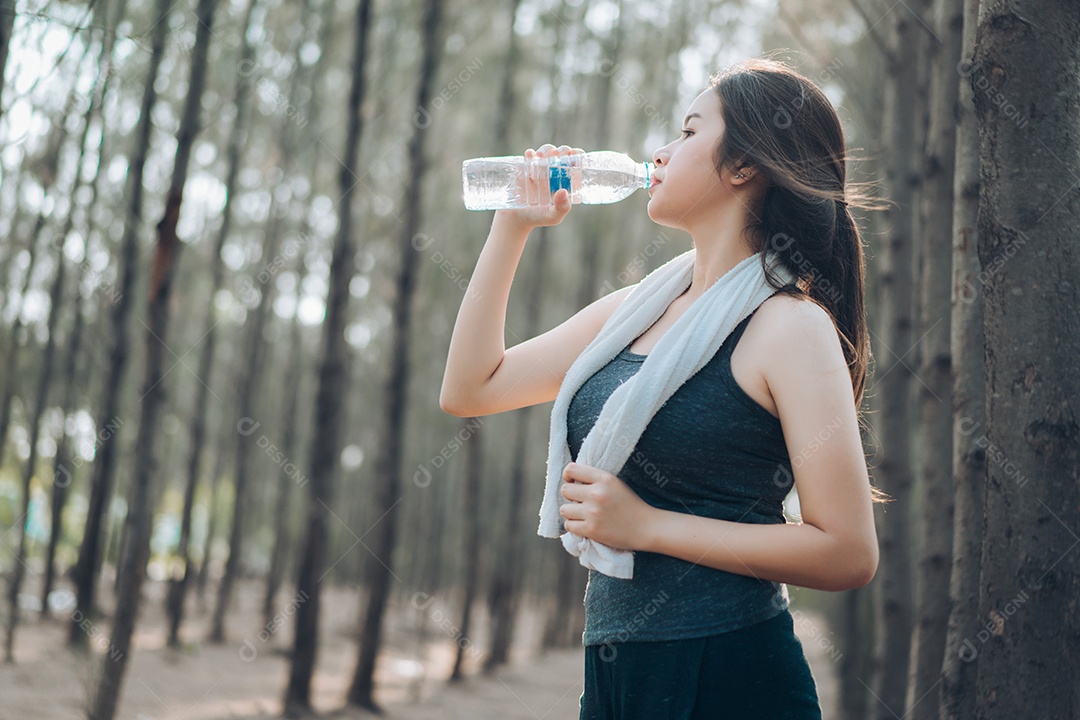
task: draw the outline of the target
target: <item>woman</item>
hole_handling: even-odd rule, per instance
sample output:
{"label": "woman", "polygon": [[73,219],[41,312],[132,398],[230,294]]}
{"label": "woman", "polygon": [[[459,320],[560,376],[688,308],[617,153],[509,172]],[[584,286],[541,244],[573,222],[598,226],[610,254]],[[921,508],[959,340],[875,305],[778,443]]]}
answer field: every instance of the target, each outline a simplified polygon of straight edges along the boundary
{"label": "woman", "polygon": [[[774,252],[795,282],[780,286],[730,333],[717,353],[656,412],[623,469],[617,475],[571,461],[563,470],[561,514],[568,532],[617,549],[634,550],[633,579],[613,578],[591,570],[586,594],[585,677],[580,718],[746,718],[821,718],[815,683],[793,627],[785,583],[833,591],[861,587],[873,578],[879,558],[871,504],[878,498],[870,485],[860,437],[858,415],[869,355],[863,300],[863,255],[858,231],[845,202],[846,154],[840,121],[824,94],[812,82],[782,63],[754,58],[716,75],[688,109],[679,138],[657,150],[648,213],[654,222],[690,233],[695,251],[691,284],[648,329],[580,387],[569,406],[567,441],[574,459],[611,391],[634,374],[665,332],[718,278],[755,253]],[[516,265],[532,228],[559,224],[572,207],[566,190],[558,190],[550,207],[497,211],[454,327],[440,400],[443,410],[462,417],[492,414],[554,400],[569,368],[634,286],[601,297],[556,328],[506,350],[503,341],[506,304]],[[786,523],[781,504],[793,481],[799,494],[802,522]],[[527,157],[581,152],[545,144]]]}

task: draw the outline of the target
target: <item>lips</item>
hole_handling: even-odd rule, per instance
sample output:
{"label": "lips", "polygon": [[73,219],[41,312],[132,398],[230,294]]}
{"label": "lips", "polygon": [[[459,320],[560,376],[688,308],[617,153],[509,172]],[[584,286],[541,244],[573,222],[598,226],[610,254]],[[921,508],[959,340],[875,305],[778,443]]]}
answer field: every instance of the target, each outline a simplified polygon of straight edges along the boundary
{"label": "lips", "polygon": [[652,182],[650,186],[650,189],[657,186],[658,185],[662,182],[659,178],[654,175],[652,179]]}

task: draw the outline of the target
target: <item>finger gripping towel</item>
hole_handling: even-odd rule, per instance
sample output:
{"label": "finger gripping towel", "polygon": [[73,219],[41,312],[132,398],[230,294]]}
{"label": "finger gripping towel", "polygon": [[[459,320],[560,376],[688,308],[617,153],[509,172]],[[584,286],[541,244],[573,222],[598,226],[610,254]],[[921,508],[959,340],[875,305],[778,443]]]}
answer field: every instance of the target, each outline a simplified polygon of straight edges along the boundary
{"label": "finger gripping towel", "polygon": [[[595,423],[583,441],[576,462],[616,474],[622,469],[652,417],[680,386],[710,360],[733,329],[776,290],[767,281],[760,252],[740,262],[704,291],[661,337],[636,374],[620,385],[607,399]],[[664,314],[671,302],[684,293],[691,284],[696,249],[678,255],[643,278],[626,297],[570,367],[562,383],[552,409],[545,490],[540,511],[539,536],[561,539],[564,547],[586,567],[616,578],[633,578],[633,552],[613,548],[566,531],[558,508],[566,501],[560,493],[563,469],[572,460],[567,440],[567,414],[571,399],[584,382],[648,329]],[[786,285],[794,278],[779,262],[774,252],[767,250],[764,257],[770,273]]]}

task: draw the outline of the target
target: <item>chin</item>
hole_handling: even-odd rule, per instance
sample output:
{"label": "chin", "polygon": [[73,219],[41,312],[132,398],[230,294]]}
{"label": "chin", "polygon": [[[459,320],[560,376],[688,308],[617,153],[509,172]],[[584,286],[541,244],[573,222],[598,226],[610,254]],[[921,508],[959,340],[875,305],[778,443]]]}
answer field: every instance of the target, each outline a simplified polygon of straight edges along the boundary
{"label": "chin", "polygon": [[663,214],[658,205],[656,199],[650,198],[647,205],[647,213],[650,219],[659,224],[663,225]]}
{"label": "chin", "polygon": [[657,204],[657,199],[650,199],[647,208],[647,213],[650,219],[659,225],[675,229],[682,229],[676,224],[677,220],[669,217],[669,213],[664,212],[662,204]]}

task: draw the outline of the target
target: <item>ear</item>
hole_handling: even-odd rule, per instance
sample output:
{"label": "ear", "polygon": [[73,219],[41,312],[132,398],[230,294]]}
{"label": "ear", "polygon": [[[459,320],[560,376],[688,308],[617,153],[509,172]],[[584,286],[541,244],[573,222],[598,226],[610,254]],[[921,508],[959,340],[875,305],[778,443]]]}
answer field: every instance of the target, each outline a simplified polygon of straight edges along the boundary
{"label": "ear", "polygon": [[755,179],[759,173],[757,168],[752,165],[744,163],[737,163],[731,168],[729,180],[733,185],[738,185],[748,183]]}

